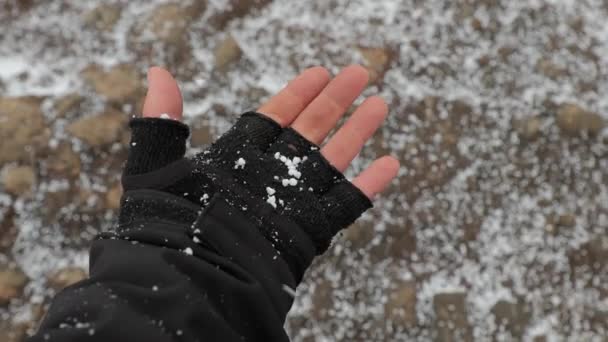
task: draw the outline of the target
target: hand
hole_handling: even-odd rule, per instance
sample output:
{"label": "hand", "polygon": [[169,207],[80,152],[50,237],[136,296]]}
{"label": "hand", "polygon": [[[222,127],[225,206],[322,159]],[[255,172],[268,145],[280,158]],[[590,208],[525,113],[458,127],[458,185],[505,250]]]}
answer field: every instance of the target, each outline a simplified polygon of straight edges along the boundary
{"label": "hand", "polygon": [[[314,67],[306,70],[289,83],[285,88],[260,107],[257,111],[266,115],[284,127],[290,126],[310,141],[319,144],[324,141],[328,134],[364,89],[368,81],[368,73],[363,67],[354,65],[345,68],[332,81],[327,69],[320,67]],[[378,128],[388,113],[388,107],[380,97],[374,96],[365,100],[348,120],[323,147],[321,151],[325,158],[339,170],[344,171],[361,150],[365,143]],[[168,71],[158,67],[152,67],[148,74],[149,89],[144,104],[143,117],[158,117],[164,113],[169,114],[175,120],[182,120],[183,100],[177,83]],[[376,160],[351,182],[371,199],[386,188],[397,174],[400,164],[394,157],[386,156]]]}

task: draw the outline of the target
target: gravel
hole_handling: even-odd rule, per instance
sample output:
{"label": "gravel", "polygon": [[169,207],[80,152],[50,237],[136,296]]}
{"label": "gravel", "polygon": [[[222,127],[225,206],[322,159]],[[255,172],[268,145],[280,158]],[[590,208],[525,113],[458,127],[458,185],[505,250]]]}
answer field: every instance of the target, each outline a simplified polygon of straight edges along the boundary
{"label": "gravel", "polygon": [[[62,271],[87,269],[86,243],[99,231],[110,228],[115,217],[120,167],[126,155],[128,136],[118,125],[140,110],[145,69],[154,64],[165,65],[178,76],[184,94],[186,119],[197,128],[192,153],[226,130],[239,113],[254,108],[305,67],[324,64],[334,73],[350,63],[361,63],[369,69],[373,80],[365,95],[380,94],[390,103],[391,113],[386,126],[377,134],[347,174],[352,177],[377,156],[389,153],[403,161],[399,178],[360,222],[344,233],[306,275],[286,324],[293,341],[452,341],[467,340],[604,341],[608,335],[608,171],[605,121],[608,117],[608,27],[605,23],[608,11],[605,1],[396,0],[272,1],[209,0],[192,3],[142,0],[96,2],[0,0],[0,159],[3,174],[18,167],[29,170],[28,177],[14,186],[0,185],[0,273],[19,272],[28,283],[8,292],[11,302],[0,308],[0,336],[22,336],[22,330],[32,329],[55,290],[47,280]],[[18,112],[31,123],[22,126]],[[108,132],[94,131],[102,123]]]}

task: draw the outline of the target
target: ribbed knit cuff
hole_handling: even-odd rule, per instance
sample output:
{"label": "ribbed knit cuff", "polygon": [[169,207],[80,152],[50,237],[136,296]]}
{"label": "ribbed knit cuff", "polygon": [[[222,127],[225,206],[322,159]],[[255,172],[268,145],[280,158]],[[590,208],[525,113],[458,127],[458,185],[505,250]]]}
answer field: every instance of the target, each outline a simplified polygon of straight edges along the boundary
{"label": "ribbed knit cuff", "polygon": [[163,167],[183,157],[186,150],[186,141],[189,135],[189,130],[188,126],[176,120],[155,118],[137,118],[131,120],[129,124],[132,132],[129,153],[124,172],[127,175],[131,175],[145,173],[153,171]]}

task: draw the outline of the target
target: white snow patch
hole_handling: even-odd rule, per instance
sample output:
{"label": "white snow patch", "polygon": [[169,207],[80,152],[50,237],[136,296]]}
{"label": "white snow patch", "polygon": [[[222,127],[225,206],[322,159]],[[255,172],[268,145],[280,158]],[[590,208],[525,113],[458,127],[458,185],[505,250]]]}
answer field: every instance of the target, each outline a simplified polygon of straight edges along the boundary
{"label": "white snow patch", "polygon": [[235,163],[234,169],[244,169],[246,164],[246,163],[245,159],[241,158],[239,158]]}

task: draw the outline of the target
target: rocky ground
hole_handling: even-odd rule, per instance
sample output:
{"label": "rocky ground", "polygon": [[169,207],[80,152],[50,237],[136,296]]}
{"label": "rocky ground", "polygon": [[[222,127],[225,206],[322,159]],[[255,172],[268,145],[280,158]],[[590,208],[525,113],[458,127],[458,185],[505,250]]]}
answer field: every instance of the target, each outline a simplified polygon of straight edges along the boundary
{"label": "rocky ground", "polygon": [[327,254],[316,263],[300,288],[286,327],[295,341],[608,341],[608,138],[605,127],[608,116],[608,3],[600,0],[545,0],[523,1],[479,0],[313,0],[102,1],[0,0],[0,341],[17,342],[33,330],[55,292],[86,276],[86,244],[99,230],[111,228],[120,197],[119,174],[129,136],[124,126],[130,115],[138,113],[145,90],[144,72],[152,64],[163,64],[178,76],[185,94],[186,114],[193,128],[192,151],[204,146],[224,131],[240,112],[253,108],[303,68],[321,63],[335,72],[352,62],[366,64],[373,76],[368,94],[381,93],[391,105],[391,118],[351,170],[351,176],[376,156],[390,152],[403,162],[402,174],[369,215],[342,235]]}

